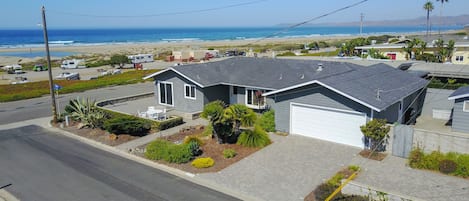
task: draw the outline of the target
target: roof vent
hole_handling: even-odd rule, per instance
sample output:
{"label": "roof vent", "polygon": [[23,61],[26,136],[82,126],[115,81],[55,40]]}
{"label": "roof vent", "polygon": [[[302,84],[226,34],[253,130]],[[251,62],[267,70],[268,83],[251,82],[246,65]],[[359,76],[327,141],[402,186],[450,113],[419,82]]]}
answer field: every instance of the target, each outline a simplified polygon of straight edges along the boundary
{"label": "roof vent", "polygon": [[305,75],[303,73],[300,78],[300,79],[304,79]]}
{"label": "roof vent", "polygon": [[323,70],[323,64],[322,63],[318,63],[318,66],[317,71],[319,72]]}
{"label": "roof vent", "polygon": [[197,76],[196,76],[199,81],[201,79],[198,73]]}
{"label": "roof vent", "polygon": [[283,74],[281,74],[280,73],[279,80],[282,80],[283,78]]}

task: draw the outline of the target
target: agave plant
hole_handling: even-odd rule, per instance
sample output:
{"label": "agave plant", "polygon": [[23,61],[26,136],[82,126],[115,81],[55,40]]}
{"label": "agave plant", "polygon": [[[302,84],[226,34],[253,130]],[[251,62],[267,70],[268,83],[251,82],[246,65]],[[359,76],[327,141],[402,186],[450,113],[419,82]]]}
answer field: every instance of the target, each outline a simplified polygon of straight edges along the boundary
{"label": "agave plant", "polygon": [[69,109],[72,110],[70,114],[72,118],[79,121],[86,127],[94,128],[101,127],[103,123],[103,121],[107,116],[107,114],[100,110],[95,106],[95,101],[91,101],[89,98],[85,99],[81,99],[77,98],[69,102]]}

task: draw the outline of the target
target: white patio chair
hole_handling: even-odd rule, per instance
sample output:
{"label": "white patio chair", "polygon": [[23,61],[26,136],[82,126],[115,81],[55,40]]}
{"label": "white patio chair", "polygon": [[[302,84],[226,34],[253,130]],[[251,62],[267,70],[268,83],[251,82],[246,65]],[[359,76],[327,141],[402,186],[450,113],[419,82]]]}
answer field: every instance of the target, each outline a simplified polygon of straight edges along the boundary
{"label": "white patio chair", "polygon": [[137,113],[139,117],[146,118],[147,117],[147,113],[145,112],[140,112],[138,109]]}
{"label": "white patio chair", "polygon": [[166,113],[166,111],[167,113],[166,108],[163,108],[161,113],[159,115],[159,119],[165,120],[167,117]]}

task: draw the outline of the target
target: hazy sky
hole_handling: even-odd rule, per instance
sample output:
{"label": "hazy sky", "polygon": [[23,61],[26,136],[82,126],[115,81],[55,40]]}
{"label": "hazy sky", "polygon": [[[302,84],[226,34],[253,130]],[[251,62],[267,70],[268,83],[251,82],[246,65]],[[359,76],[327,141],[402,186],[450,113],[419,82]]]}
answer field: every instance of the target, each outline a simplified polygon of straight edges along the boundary
{"label": "hazy sky", "polygon": [[[104,28],[115,27],[238,27],[271,26],[283,23],[297,23],[323,14],[361,0],[329,0],[325,1],[313,0],[267,0],[263,1],[247,0],[173,0],[169,1],[165,0],[81,0],[77,1],[67,0],[5,0],[1,2],[0,13],[0,29],[17,28],[35,28],[41,21],[40,6],[45,5],[47,13],[48,28],[63,28],[100,27]],[[324,18],[313,23],[359,21],[360,12],[365,14],[365,20],[406,19],[425,16],[426,14],[422,7],[426,0],[370,0],[358,6]],[[469,14],[469,0],[450,0],[444,6],[443,15],[453,16],[464,14]],[[146,17],[106,17],[77,16],[79,15],[133,16],[140,15],[158,15],[166,13],[172,13],[216,8],[248,2],[256,2],[251,4],[208,11],[183,14]],[[439,15],[441,2],[433,1],[435,8],[431,15]]]}

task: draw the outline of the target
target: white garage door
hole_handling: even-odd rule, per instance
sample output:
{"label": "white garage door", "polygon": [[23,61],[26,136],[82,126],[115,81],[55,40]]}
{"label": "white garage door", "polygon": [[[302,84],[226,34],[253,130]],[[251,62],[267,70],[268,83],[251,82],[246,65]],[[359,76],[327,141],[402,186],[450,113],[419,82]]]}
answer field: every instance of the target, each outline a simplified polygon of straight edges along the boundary
{"label": "white garage door", "polygon": [[290,108],[291,114],[291,129],[290,133],[311,137],[334,142],[345,144],[362,148],[364,146],[362,141],[363,135],[360,130],[360,126],[366,124],[366,114],[362,113],[338,110],[331,108],[326,108],[314,106],[310,106],[295,104],[291,104]]}

